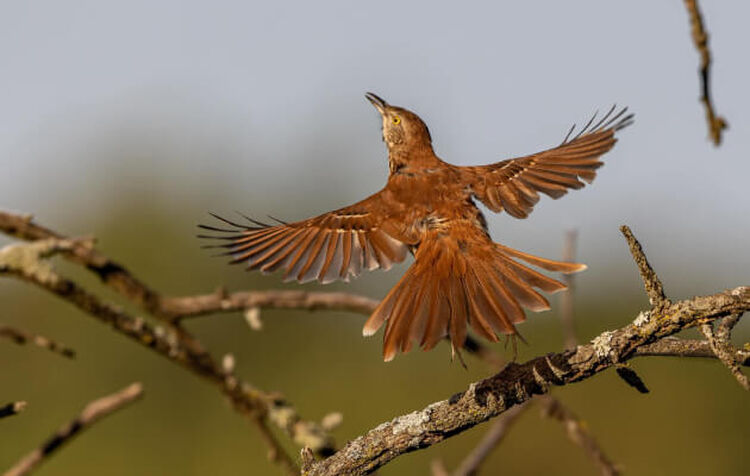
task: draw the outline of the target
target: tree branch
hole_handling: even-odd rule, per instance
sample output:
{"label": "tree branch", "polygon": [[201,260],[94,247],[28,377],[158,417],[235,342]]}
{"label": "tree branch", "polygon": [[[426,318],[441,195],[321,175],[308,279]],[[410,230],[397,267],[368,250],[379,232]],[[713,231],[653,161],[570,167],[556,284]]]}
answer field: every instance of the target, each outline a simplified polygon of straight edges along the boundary
{"label": "tree branch", "polygon": [[[283,451],[266,425],[272,421],[299,444],[312,447],[319,456],[333,454],[333,441],[322,424],[303,420],[284,399],[258,390],[225,371],[178,322],[180,318],[212,313],[267,308],[338,309],[369,315],[378,303],[374,300],[344,293],[311,293],[292,291],[275,291],[227,293],[223,291],[198,296],[164,297],[135,278],[123,267],[95,251],[90,241],[70,240],[31,222],[29,218],[0,212],[0,230],[24,239],[45,239],[26,245],[11,245],[0,250],[0,273],[23,279],[56,294],[122,333],[214,383],[227,395],[238,412],[250,416],[268,445],[271,453],[288,473],[296,470],[294,463]],[[334,474],[337,468],[359,474],[371,471],[406,451],[428,446],[501,413],[534,394],[546,391],[549,385],[561,385],[578,381],[635,356],[658,355],[716,357],[704,343],[679,339],[661,339],[685,328],[694,326],[747,309],[747,288],[673,304],[665,298],[659,281],[636,242],[628,240],[641,270],[650,298],[663,306],[641,314],[630,326],[603,334],[589,344],[561,353],[538,358],[521,365],[512,363],[495,376],[475,384],[449,401],[439,402],[420,412],[398,418],[359,438],[326,460],[315,462],[310,457],[304,460],[303,469],[311,474]],[[58,252],[94,271],[109,285],[168,323],[168,328],[153,327],[89,293],[73,282],[58,275],[42,257]],[[497,356],[469,338],[465,347],[481,358],[497,363]],[[748,366],[750,350],[735,350],[737,361]]]}
{"label": "tree branch", "polygon": [[588,456],[595,462],[600,472],[604,476],[618,476],[620,472],[616,465],[612,462],[602,450],[598,443],[588,431],[578,416],[564,406],[560,404],[559,400],[552,398],[548,395],[544,395],[540,397],[544,405],[543,414],[548,417],[554,418],[562,424],[569,439],[579,446],[583,448]]}
{"label": "tree branch", "polygon": [[0,325],[0,337],[5,337],[19,345],[23,345],[30,342],[35,345],[68,358],[75,358],[75,351],[68,347],[44,336],[40,335],[31,334],[17,328],[5,325]]}
{"label": "tree branch", "polygon": [[714,108],[711,98],[710,81],[711,54],[709,48],[709,36],[705,28],[701,12],[700,11],[697,0],[684,0],[690,19],[691,33],[694,44],[701,58],[699,72],[701,80],[701,102],[704,104],[710,137],[715,146],[719,146],[721,143],[723,130],[727,128],[728,124],[724,118],[716,114]]}
{"label": "tree branch", "polygon": [[172,317],[175,321],[185,318],[194,317],[221,312],[231,312],[242,311],[255,308],[260,309],[299,309],[312,311],[317,310],[332,310],[345,311],[369,315],[377,307],[378,301],[367,297],[347,293],[335,292],[314,292],[289,290],[250,291],[227,293],[225,289],[220,289],[210,294],[179,297],[166,297],[161,300],[161,308],[163,313]]}
{"label": "tree branch", "polygon": [[700,329],[707,341],[711,350],[722,363],[728,368],[730,372],[744,389],[750,391],[750,381],[740,368],[740,362],[737,356],[737,351],[732,344],[730,340],[731,334],[731,330],[738,321],[741,315],[733,315],[721,319],[718,324],[718,331],[714,332],[714,327],[712,322],[701,325]]}
{"label": "tree branch", "polygon": [[61,428],[39,447],[24,457],[6,472],[4,476],[21,476],[29,473],[37,467],[45,458],[49,458],[54,452],[78,434],[92,425],[101,418],[114,412],[134,401],[142,395],[143,391],[140,383],[134,383],[129,386],[115,393],[90,402],[76,418]]}
{"label": "tree branch", "polygon": [[628,244],[631,254],[637,265],[647,293],[651,305],[656,308],[669,305],[669,301],[666,297],[660,280],[648,261],[639,242],[636,239],[628,226],[624,225],[619,228]]}
{"label": "tree branch", "polygon": [[495,448],[500,444],[507,434],[508,431],[524,411],[531,403],[527,401],[510,409],[497,419],[491,427],[485,434],[480,442],[467,456],[453,473],[453,476],[472,476],[477,474],[481,465]]}
{"label": "tree branch", "polygon": [[641,272],[646,289],[655,306],[650,312],[639,314],[631,324],[616,330],[603,332],[589,343],[566,351],[535,358],[522,364],[510,363],[496,375],[470,385],[468,389],[448,399],[431,404],[422,410],[398,417],[373,429],[352,441],[328,459],[302,467],[305,474],[314,475],[353,474],[358,475],[370,473],[403,453],[423,449],[499,415],[539,394],[546,394],[552,386],[560,386],[581,381],[637,356],[637,349],[686,329],[750,310],[750,287],[740,287],[715,294],[672,303],[666,299],[659,281],[629,229],[625,226],[623,230]]}
{"label": "tree branch", "polygon": [[[264,441],[268,442],[275,437],[257,422],[268,415],[273,421],[281,421],[281,417],[274,419],[274,415],[283,413],[292,424],[281,428],[296,441],[303,441],[321,456],[333,453],[334,443],[332,437],[315,422],[302,422],[293,407],[281,399],[255,389],[248,384],[227,378],[226,372],[204,351],[200,345],[184,330],[180,331],[170,328],[153,327],[140,318],[132,316],[119,308],[104,302],[72,281],[57,274],[49,263],[43,258],[53,253],[75,249],[76,243],[69,240],[48,239],[27,244],[12,244],[0,250],[0,273],[30,282],[70,302],[83,311],[137,342],[217,385],[230,400],[239,413],[249,416],[264,436]],[[297,473],[296,465],[282,449],[280,444],[275,443],[271,449],[276,461],[281,463],[289,474]]]}

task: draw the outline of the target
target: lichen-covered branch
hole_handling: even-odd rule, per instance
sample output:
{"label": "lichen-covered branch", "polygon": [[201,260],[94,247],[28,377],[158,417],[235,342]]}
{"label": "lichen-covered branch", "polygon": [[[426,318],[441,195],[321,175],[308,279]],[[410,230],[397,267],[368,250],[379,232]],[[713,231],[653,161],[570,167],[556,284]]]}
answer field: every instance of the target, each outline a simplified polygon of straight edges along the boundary
{"label": "lichen-covered branch", "polygon": [[61,447],[82,431],[86,429],[102,418],[120,409],[139,398],[143,392],[141,383],[134,383],[129,386],[115,393],[90,402],[77,417],[56,432],[39,447],[21,459],[6,472],[4,476],[21,476],[29,473]]}
{"label": "lichen-covered branch", "polygon": [[76,354],[74,350],[60,343],[41,335],[32,334],[17,328],[5,325],[0,325],[0,337],[4,337],[19,345],[23,345],[27,343],[31,343],[39,347],[44,348],[54,353],[56,353],[68,358],[74,358]]}
{"label": "lichen-covered branch", "polygon": [[[132,316],[121,309],[101,300],[72,281],[58,274],[45,258],[53,253],[71,250],[76,244],[68,240],[46,239],[26,244],[11,244],[0,250],[0,274],[18,278],[38,286],[66,300],[93,317],[110,326],[115,330],[215,384],[227,395],[237,411],[249,417],[263,433],[266,429],[258,423],[260,418],[270,418],[273,422],[275,413],[284,413],[287,421],[296,419],[295,424],[282,427],[293,439],[303,441],[305,445],[311,446],[320,456],[333,452],[334,444],[332,437],[316,423],[303,421],[289,403],[277,404],[280,398],[262,392],[245,383],[234,380],[234,385],[230,385],[225,372],[207,352],[194,350],[203,348],[186,331],[152,326],[141,318]],[[276,442],[271,449],[275,457],[275,461],[279,461],[289,474],[297,472],[296,465]],[[264,441],[269,442],[274,436],[268,431]]]}
{"label": "lichen-covered branch", "polygon": [[669,305],[669,301],[666,296],[660,279],[651,266],[643,251],[642,247],[636,239],[628,226],[624,225],[619,228],[627,242],[632,256],[638,268],[646,290],[651,305],[658,308],[665,305]]}
{"label": "lichen-covered branch", "polygon": [[448,399],[434,403],[425,408],[384,423],[352,441],[331,457],[303,467],[303,473],[311,475],[368,474],[402,454],[428,447],[505,412],[511,408],[528,400],[534,395],[547,393],[552,386],[560,386],[581,381],[636,356],[639,348],[684,330],[731,315],[750,311],[750,287],[740,287],[711,295],[677,302],[638,316],[635,321],[619,329],[604,332],[590,342],[575,349],[539,357],[521,364],[511,363],[496,375],[472,384],[465,390]]}
{"label": "lichen-covered branch", "polygon": [[730,340],[731,334],[731,330],[738,321],[741,315],[733,315],[721,319],[718,323],[718,330],[715,330],[713,322],[701,325],[700,329],[707,341],[711,350],[724,364],[742,387],[746,390],[750,391],[750,381],[746,375],[742,372],[740,361],[737,356],[737,351],[732,344]]}
{"label": "lichen-covered branch", "polygon": [[716,114],[711,98],[710,81],[711,54],[709,47],[709,36],[705,28],[701,12],[700,11],[697,0],[684,0],[689,15],[691,28],[691,35],[695,46],[701,58],[699,70],[701,82],[701,101],[704,105],[710,138],[716,147],[721,144],[723,130],[728,127],[726,120],[722,117]]}

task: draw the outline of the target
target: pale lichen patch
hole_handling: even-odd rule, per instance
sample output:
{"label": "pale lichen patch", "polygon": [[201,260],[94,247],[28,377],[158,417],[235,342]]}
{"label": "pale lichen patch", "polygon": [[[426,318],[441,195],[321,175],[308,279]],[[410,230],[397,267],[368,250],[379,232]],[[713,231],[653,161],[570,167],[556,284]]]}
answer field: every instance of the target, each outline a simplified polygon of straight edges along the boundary
{"label": "pale lichen patch", "polygon": [[59,278],[54,271],[50,263],[42,259],[45,256],[59,248],[59,240],[44,240],[31,243],[12,244],[0,249],[0,271],[6,270],[19,271],[24,274],[34,277],[42,283],[47,284],[55,284]]}
{"label": "pale lichen patch", "polygon": [[736,288],[731,291],[731,295],[736,296],[740,296],[743,294],[750,292],[750,288],[746,286],[741,286]]}
{"label": "pale lichen patch", "polygon": [[599,358],[611,358],[612,352],[611,342],[614,336],[614,332],[608,331],[601,334],[595,338],[592,342],[595,354]]}
{"label": "pale lichen patch", "polygon": [[430,407],[420,411],[416,411],[393,420],[392,431],[394,434],[403,433],[405,432],[411,435],[413,435],[421,433],[424,424],[430,421],[430,417],[432,412]]}
{"label": "pale lichen patch", "polygon": [[648,311],[641,311],[634,321],[633,324],[637,327],[641,327],[646,324],[649,323],[650,319],[650,312]]}

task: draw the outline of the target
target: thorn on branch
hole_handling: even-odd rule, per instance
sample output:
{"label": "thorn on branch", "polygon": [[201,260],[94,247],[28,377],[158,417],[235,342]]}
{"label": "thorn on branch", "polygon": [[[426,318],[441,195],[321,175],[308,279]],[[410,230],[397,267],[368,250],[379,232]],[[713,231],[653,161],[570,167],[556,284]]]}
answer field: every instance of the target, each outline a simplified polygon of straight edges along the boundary
{"label": "thorn on branch", "polygon": [[622,225],[619,230],[624,234],[632,255],[638,267],[651,305],[655,308],[661,308],[669,305],[670,303],[666,297],[660,280],[648,261],[640,244],[628,226]]}

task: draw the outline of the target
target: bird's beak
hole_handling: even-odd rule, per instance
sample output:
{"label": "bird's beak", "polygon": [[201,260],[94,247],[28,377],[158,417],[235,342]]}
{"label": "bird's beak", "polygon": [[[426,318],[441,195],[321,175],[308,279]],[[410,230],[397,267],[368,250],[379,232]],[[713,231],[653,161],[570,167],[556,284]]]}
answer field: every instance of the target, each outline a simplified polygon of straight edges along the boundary
{"label": "bird's beak", "polygon": [[388,105],[385,100],[384,100],[372,92],[368,92],[364,95],[380,113],[383,114],[385,113],[385,110]]}

